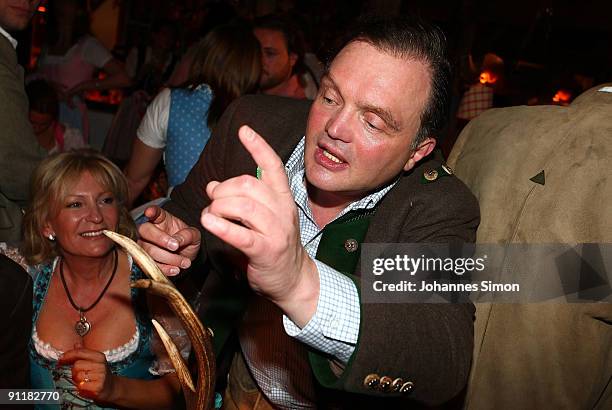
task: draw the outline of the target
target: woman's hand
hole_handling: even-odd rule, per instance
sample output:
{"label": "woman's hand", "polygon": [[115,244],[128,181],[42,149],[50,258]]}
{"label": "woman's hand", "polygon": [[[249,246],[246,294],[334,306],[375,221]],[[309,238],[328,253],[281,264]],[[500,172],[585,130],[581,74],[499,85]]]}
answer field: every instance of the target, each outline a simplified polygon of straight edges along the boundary
{"label": "woman's hand", "polygon": [[84,398],[92,399],[97,403],[108,407],[146,409],[173,408],[174,401],[180,393],[181,389],[178,379],[174,373],[168,374],[158,379],[150,380],[144,380],[116,375],[112,374],[103,353],[93,350],[84,348],[77,344],[75,348],[66,352],[59,358],[58,365],[72,366],[72,378],[80,396]]}
{"label": "woman's hand", "polygon": [[111,372],[106,360],[105,355],[101,352],[81,347],[77,344],[74,349],[65,352],[58,361],[58,365],[72,365],[72,378],[80,396],[95,400],[96,402],[113,403],[113,394],[115,390],[115,377]]}

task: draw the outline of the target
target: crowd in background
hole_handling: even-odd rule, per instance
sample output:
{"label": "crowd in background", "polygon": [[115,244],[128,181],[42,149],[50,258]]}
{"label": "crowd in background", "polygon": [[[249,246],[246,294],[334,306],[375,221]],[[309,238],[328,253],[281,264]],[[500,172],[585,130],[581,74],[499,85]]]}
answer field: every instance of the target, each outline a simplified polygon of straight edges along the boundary
{"label": "crowd in background", "polygon": [[[44,13],[44,45],[26,81],[45,80],[57,96],[57,114],[54,104],[46,104],[46,112],[35,111],[30,115],[44,147],[49,153],[89,144],[90,122],[86,106],[98,104],[87,95],[113,94],[119,96],[107,110],[113,111],[114,118],[103,142],[102,152],[122,168],[128,167],[128,178],[134,188],[130,203],[136,205],[165,195],[178,180],[171,175],[169,183],[167,171],[160,160],[168,161],[165,142],[144,133],[160,134],[150,127],[152,113],[147,110],[160,91],[179,88],[195,89],[193,74],[194,65],[202,62],[202,41],[216,27],[230,24],[245,30],[253,30],[262,51],[260,86],[237,92],[244,84],[231,86],[233,97],[246,93],[262,93],[312,99],[315,95],[325,64],[341,42],[343,30],[362,13],[398,13],[401,2],[390,2],[387,9],[375,2],[364,1],[352,8],[341,1],[323,5],[319,2],[289,1],[236,1],[210,0],[154,3],[135,1],[124,1],[118,40],[113,50],[108,50],[89,32],[89,12],[102,2],[89,1],[49,0]],[[543,82],[531,84],[531,91],[518,84],[516,74],[520,61],[508,61],[474,41],[471,49],[451,38],[450,45],[454,44],[455,76],[449,126],[442,132],[440,148],[446,157],[465,124],[489,108],[525,104],[552,104],[567,105],[573,97],[592,86],[595,78],[578,74],[571,78],[565,73],[564,89],[558,78],[551,78],[547,93]],[[220,94],[210,108],[217,114],[232,101]],[[138,150],[137,156],[143,165],[128,164],[134,147]],[[248,52],[248,43],[236,44],[234,52]],[[142,156],[142,141],[149,141],[150,152]],[[219,73],[210,73],[205,76],[208,86]],[[167,118],[163,114],[161,133],[166,134]],[[194,158],[183,165],[188,170]],[[200,149],[206,138],[200,138]],[[39,113],[51,117],[41,119]],[[82,142],[74,133],[81,133]]]}
{"label": "crowd in background", "polygon": [[[165,203],[173,189],[185,182],[230,104],[248,94],[265,94],[300,100],[314,100],[326,82],[326,64],[343,42],[342,32],[350,22],[369,9],[365,6],[338,11],[350,2],[316,3],[321,13],[311,14],[312,4],[300,1],[203,1],[161,2],[158,12],[147,11],[146,23],[138,30],[124,32],[114,50],[109,50],[89,31],[89,16],[98,1],[52,0],[45,2],[44,44],[28,73],[16,68],[15,38],[5,32],[25,29],[23,14],[12,18],[5,7],[10,2],[33,6],[38,0],[0,0],[0,69],[9,68],[0,85],[0,97],[10,102],[0,114],[0,125],[4,131],[0,153],[0,258],[6,271],[0,279],[23,282],[23,291],[12,292],[10,304],[26,306],[14,323],[32,325],[28,318],[34,316],[34,327],[27,330],[10,328],[29,341],[26,352],[14,353],[15,358],[30,356],[32,387],[64,386],[68,401],[78,406],[87,404],[87,392],[113,406],[149,408],[150,403],[173,405],[179,389],[177,380],[151,337],[150,319],[165,317],[128,284],[143,274],[126,253],[116,250],[100,229],[86,229],[87,223],[109,223],[103,229],[113,228],[136,239],[135,225],[146,220],[144,211],[147,205]],[[503,126],[507,111],[483,114],[491,108],[518,105],[564,105],[563,110],[541,110],[550,117],[549,129],[566,123],[551,115],[570,113],[578,120],[591,114],[599,124],[603,114],[582,108],[586,101],[597,106],[602,90],[590,91],[572,107],[570,100],[603,79],[576,74],[552,95],[545,95],[540,87],[532,93],[519,92],[510,77],[519,64],[487,50],[471,51],[455,56],[456,77],[452,85],[449,125],[441,131],[439,148],[431,157],[450,157],[476,194],[481,175],[491,175],[496,166],[522,164],[522,160],[535,151],[524,141],[510,150],[488,142],[487,129]],[[118,95],[109,105],[114,116],[100,152],[90,149],[92,95]],[[606,242],[608,237],[598,212],[588,217],[579,212],[578,226],[602,228],[591,236],[532,224],[536,243],[543,231],[555,233],[554,241]],[[445,165],[423,172],[422,186],[454,173]],[[522,188],[527,180],[542,186],[555,187],[554,174],[546,181],[543,172],[515,183]],[[481,148],[501,149],[481,156],[494,163],[481,170],[472,167],[486,162],[480,159],[463,160]],[[482,214],[509,206],[506,196],[499,207],[484,195],[480,197]],[[132,17],[144,12],[148,2],[133,1],[125,11]],[[527,316],[535,324],[542,312],[525,308],[507,321]],[[453,150],[456,138],[468,123],[479,117],[486,131],[469,127]],[[86,349],[78,342],[90,332],[100,338],[100,344]],[[110,277],[96,299],[91,284],[104,275]],[[19,278],[19,268],[4,258],[6,252],[34,277]],[[525,107],[523,118],[537,120],[541,107]],[[526,153],[509,161],[498,161],[501,152]],[[102,312],[116,320],[96,322],[95,312]],[[572,170],[566,181],[578,180],[583,171]],[[88,307],[79,303],[80,296],[96,300]],[[467,137],[486,139],[472,148]],[[592,173],[583,172],[588,177],[579,187],[590,187]],[[588,191],[586,198],[597,197],[600,188]],[[586,316],[571,309],[570,318]],[[329,163],[343,161],[329,153]],[[562,205],[571,206],[575,191]],[[510,125],[494,132],[502,137]],[[493,378],[472,381],[475,387]],[[556,135],[575,135],[562,128]],[[486,220],[478,234],[485,238]],[[551,225],[570,218],[560,215]],[[585,170],[596,155],[585,159]],[[506,213],[487,221],[502,221]],[[495,350],[490,356],[495,362],[500,354]],[[183,357],[189,356],[189,346],[184,346]],[[21,243],[20,253],[10,247]],[[537,215],[549,214],[552,205]],[[297,102],[284,99],[286,107]],[[351,253],[349,241],[342,248]],[[87,385],[73,385],[77,378]],[[318,101],[329,99],[321,92]],[[120,340],[130,340],[117,348]]]}

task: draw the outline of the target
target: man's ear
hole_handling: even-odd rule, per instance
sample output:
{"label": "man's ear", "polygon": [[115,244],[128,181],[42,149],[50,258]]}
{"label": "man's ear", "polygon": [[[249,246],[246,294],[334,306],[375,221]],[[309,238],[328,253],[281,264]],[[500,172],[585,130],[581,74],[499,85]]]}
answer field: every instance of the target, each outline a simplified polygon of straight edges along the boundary
{"label": "man's ear", "polygon": [[403,166],[404,171],[408,171],[414,167],[421,159],[428,156],[432,152],[436,145],[436,141],[434,138],[428,137],[418,145],[416,149],[412,153],[405,165]]}
{"label": "man's ear", "polygon": [[289,52],[289,62],[292,70],[296,63],[298,57],[296,53],[291,52],[290,54]]}

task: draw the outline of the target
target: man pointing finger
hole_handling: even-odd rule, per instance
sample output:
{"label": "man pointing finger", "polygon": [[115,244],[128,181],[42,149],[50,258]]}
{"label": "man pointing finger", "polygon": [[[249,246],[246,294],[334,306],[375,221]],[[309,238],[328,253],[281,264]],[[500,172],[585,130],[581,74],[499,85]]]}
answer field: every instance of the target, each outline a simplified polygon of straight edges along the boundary
{"label": "man pointing finger", "polygon": [[[446,114],[449,67],[444,52],[445,38],[437,28],[406,18],[365,21],[336,56],[322,80],[320,90],[312,105],[299,101],[262,96],[243,97],[228,108],[199,161],[184,184],[177,187],[163,213],[178,223],[165,224],[164,235],[151,235],[153,223],[141,226],[142,242],[151,248],[165,248],[157,262],[170,265],[174,257],[191,259],[187,252],[166,247],[169,235],[188,245],[180,230],[188,226],[201,226],[201,247],[190,273],[206,275],[200,310],[203,321],[215,331],[215,350],[221,351],[234,328],[238,331],[240,351],[234,356],[225,397],[227,408],[276,408],[395,408],[415,401],[433,406],[453,399],[467,383],[473,343],[473,306],[466,304],[433,304],[361,303],[359,292],[360,282],[359,249],[363,242],[473,242],[479,217],[476,201],[467,188],[430,155]],[[255,294],[241,292],[240,283],[244,276]]]}

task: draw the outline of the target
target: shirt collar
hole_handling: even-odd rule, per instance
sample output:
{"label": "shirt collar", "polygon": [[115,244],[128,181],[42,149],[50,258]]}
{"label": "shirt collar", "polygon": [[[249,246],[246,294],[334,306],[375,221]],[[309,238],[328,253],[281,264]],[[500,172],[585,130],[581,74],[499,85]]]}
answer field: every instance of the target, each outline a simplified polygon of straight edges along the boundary
{"label": "shirt collar", "polygon": [[[290,187],[297,201],[300,196],[306,201],[307,197],[304,181],[304,162],[305,136],[300,141],[289,158],[285,166],[286,172],[290,183]],[[393,188],[400,178],[396,178],[393,182],[357,201],[353,202],[346,207],[338,216],[339,217],[353,210],[362,209],[369,209],[374,208],[379,201],[385,196],[387,192]],[[298,195],[296,191],[301,191],[302,195]]]}
{"label": "shirt collar", "polygon": [[15,39],[5,30],[0,26],[0,34],[4,35],[9,41],[12,45],[15,50],[16,48],[18,43],[16,39]]}

